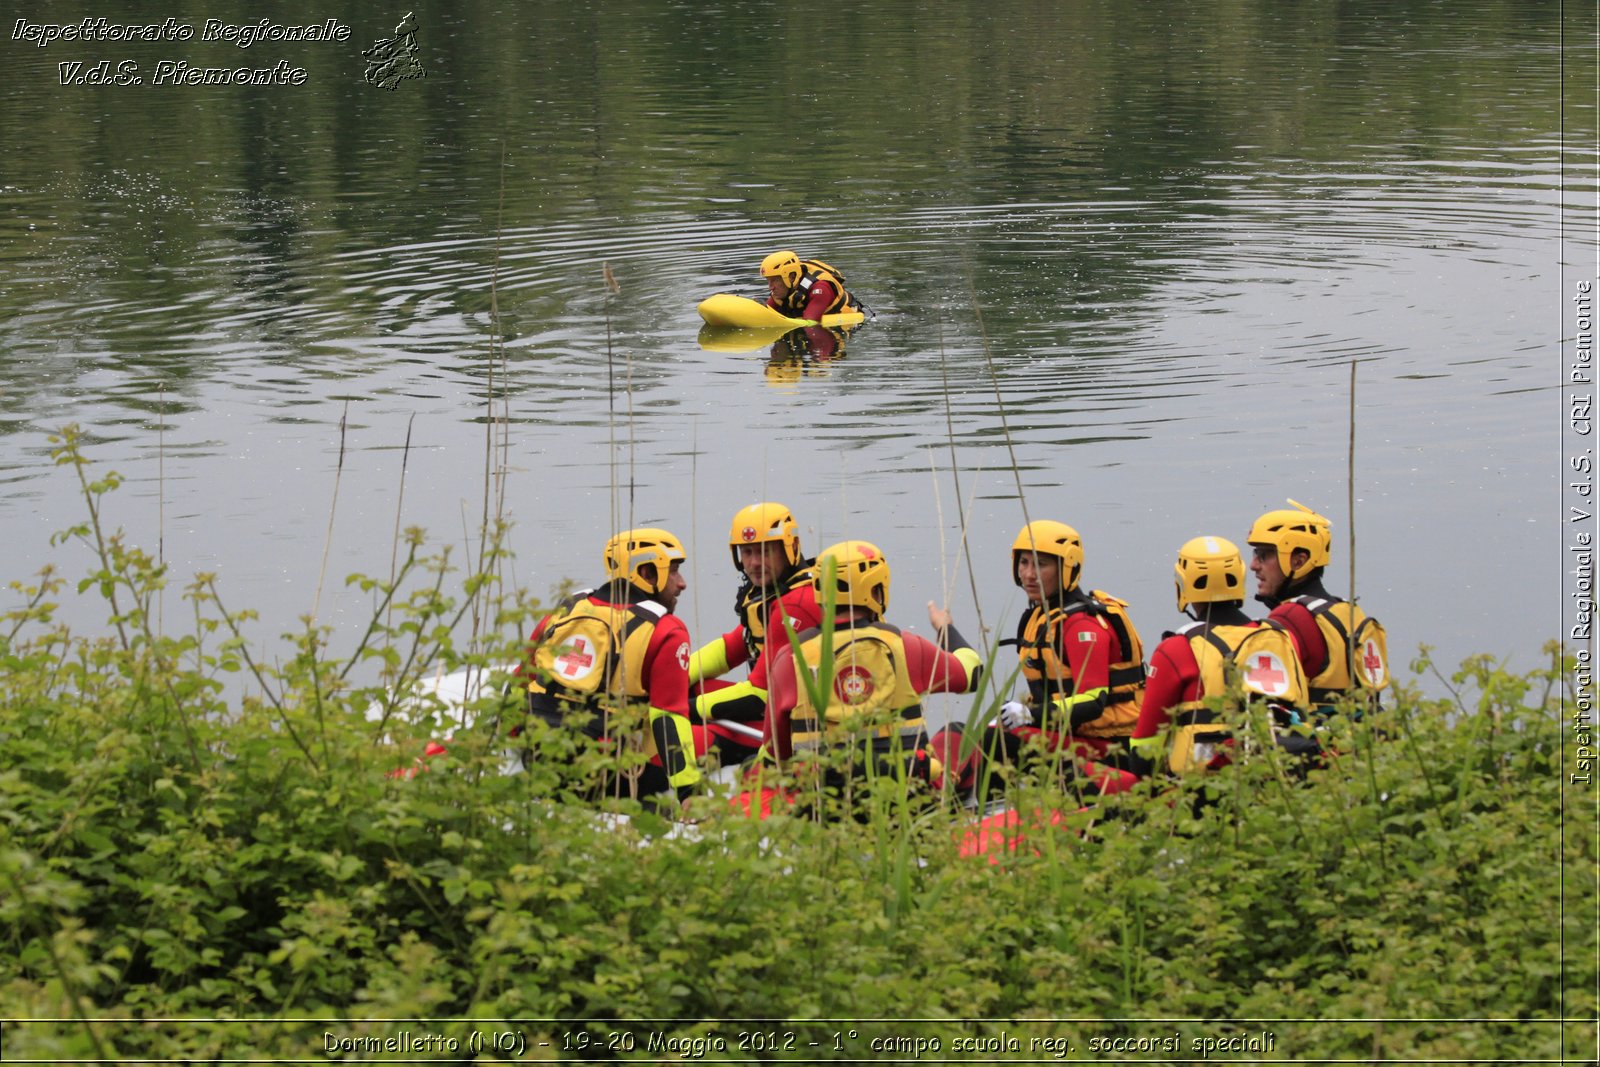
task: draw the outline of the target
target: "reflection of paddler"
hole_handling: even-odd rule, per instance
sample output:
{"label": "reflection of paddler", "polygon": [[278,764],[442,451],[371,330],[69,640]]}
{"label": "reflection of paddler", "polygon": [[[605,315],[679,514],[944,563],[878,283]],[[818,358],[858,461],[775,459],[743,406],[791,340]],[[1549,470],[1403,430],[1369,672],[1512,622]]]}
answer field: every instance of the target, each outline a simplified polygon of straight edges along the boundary
{"label": "reflection of paddler", "polygon": [[843,274],[821,260],[801,260],[793,250],[782,250],[769,255],[761,262],[760,273],[768,281],[769,295],[767,305],[789,316],[820,322],[824,314],[860,311],[859,304],[846,289]]}
{"label": "reflection of paddler", "polygon": [[768,384],[774,386],[791,386],[799,382],[804,374],[808,372],[814,375],[826,372],[807,368],[801,361],[793,359],[779,360],[775,359],[765,364],[765,379]]}
{"label": "reflection of paddler", "polygon": [[846,337],[845,331],[819,326],[813,326],[794,329],[786,333],[773,344],[770,351],[773,360],[825,361],[843,356]]}
{"label": "reflection of paddler", "polygon": [[[823,359],[843,357],[845,343],[849,335],[846,330],[827,327],[798,327],[791,325],[760,327],[715,326],[707,324],[701,327],[697,339],[704,350],[737,353],[768,350],[775,361],[817,357]],[[751,305],[766,313],[771,310],[747,301]]]}
{"label": "reflection of paddler", "polygon": [[821,327],[804,327],[789,331],[771,345],[770,358],[765,369],[765,376],[769,384],[789,385],[799,381],[802,377],[819,377],[827,375],[831,365],[844,357],[847,334],[840,330]]}

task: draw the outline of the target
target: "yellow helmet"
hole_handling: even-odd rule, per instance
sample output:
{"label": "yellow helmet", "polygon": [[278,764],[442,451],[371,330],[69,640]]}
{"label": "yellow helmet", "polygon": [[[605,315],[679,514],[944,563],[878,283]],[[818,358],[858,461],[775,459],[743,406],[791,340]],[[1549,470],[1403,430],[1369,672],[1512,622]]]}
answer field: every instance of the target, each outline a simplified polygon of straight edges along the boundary
{"label": "yellow helmet", "polygon": [[829,560],[833,562],[837,606],[867,609],[878,619],[886,612],[889,592],[890,568],[882,552],[873,544],[863,541],[845,541],[829,547],[819,554],[813,581],[818,593],[818,600],[822,601]]}
{"label": "yellow helmet", "polygon": [[1084,556],[1081,539],[1075,529],[1063,523],[1050,520],[1036,520],[1025,525],[1016,537],[1013,546],[1013,579],[1015,584],[1021,585],[1019,566],[1024,553],[1051,556],[1061,561],[1061,591],[1065,593],[1075,589],[1079,582]]}
{"label": "yellow helmet", "polygon": [[732,519],[729,537],[730,549],[736,569],[743,573],[744,569],[739,550],[742,545],[779,542],[783,544],[786,559],[791,568],[801,560],[801,549],[798,534],[798,524],[786,506],[773,502],[763,502],[746,506],[738,511]]}
{"label": "yellow helmet", "polygon": [[1186,542],[1180,549],[1175,567],[1177,602],[1180,611],[1186,610],[1191,604],[1236,601],[1243,602],[1245,595],[1244,567],[1238,546],[1226,539],[1212,536],[1201,536]]}
{"label": "yellow helmet", "polygon": [[[1327,518],[1291,499],[1287,502],[1296,510],[1283,509],[1267,512],[1257,519],[1246,538],[1250,544],[1272,545],[1276,548],[1279,568],[1290,582],[1297,581],[1313,570],[1327,565],[1331,558],[1331,524]],[[1295,549],[1306,549],[1309,559],[1297,569],[1292,564],[1292,554]]]}
{"label": "yellow helmet", "polygon": [[763,278],[780,277],[788,288],[793,289],[798,282],[803,270],[800,259],[793,250],[781,250],[764,257],[760,267],[760,273]]}
{"label": "yellow helmet", "polygon": [[[666,588],[672,562],[685,560],[686,554],[680,541],[668,531],[657,528],[638,528],[616,534],[606,544],[604,552],[604,564],[608,577],[614,581],[625,581],[652,594],[661,592]],[[653,565],[654,578],[647,578],[640,570],[647,565]]]}

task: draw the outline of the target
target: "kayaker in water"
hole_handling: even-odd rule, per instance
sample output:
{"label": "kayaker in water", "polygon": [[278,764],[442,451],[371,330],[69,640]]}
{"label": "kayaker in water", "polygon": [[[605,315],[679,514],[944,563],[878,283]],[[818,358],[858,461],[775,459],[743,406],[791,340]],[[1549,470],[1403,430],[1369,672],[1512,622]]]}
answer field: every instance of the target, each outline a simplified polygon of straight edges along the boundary
{"label": "kayaker in water", "polygon": [[768,255],[760,264],[760,275],[767,280],[769,292],[767,305],[789,316],[820,322],[824,314],[861,311],[858,303],[846,289],[843,274],[820,260],[801,260],[793,250],[781,250]]}
{"label": "kayaker in water", "polygon": [[[770,670],[770,711],[763,748],[767,755],[784,761],[810,751],[850,751],[853,775],[911,776],[926,779],[940,772],[927,756],[922,697],[935,693],[967,693],[976,690],[983,670],[980,656],[957,631],[948,612],[928,604],[929,619],[938,636],[938,644],[885,623],[891,573],[884,555],[873,543],[848,540],[819,553],[813,574],[818,601],[827,602],[822,584],[832,578],[836,609],[831,644],[831,673],[817,679],[825,651],[825,631],[819,626],[799,634],[800,660],[787,644],[774,650]],[[833,766],[823,780],[840,789],[852,775]],[[811,685],[817,682],[824,705],[817,708]]]}
{"label": "kayaker in water", "polygon": [[1292,500],[1293,509],[1271,510],[1258,518],[1247,536],[1253,552],[1250,568],[1257,582],[1256,598],[1270,609],[1269,619],[1287,629],[1294,639],[1309,683],[1311,701],[1324,713],[1332,712],[1342,700],[1375,705],[1380,691],[1388,685],[1386,635],[1381,624],[1365,615],[1361,608],[1329,593],[1322,583],[1324,571],[1331,559],[1331,524],[1327,518]]}
{"label": "kayaker in water", "polygon": [[[814,561],[803,556],[797,523],[788,508],[777,502],[761,502],[739,509],[730,523],[729,544],[734,566],[742,578],[733,606],[740,624],[700,648],[690,659],[689,674],[695,715],[700,721],[723,720],[745,724],[749,732],[712,724],[707,728],[724,764],[737,763],[758,748],[766,707],[769,665],[774,649],[788,646],[788,634],[806,631],[822,623],[814,586]],[[747,680],[736,683],[716,681],[741,664],[750,668]]]}
{"label": "kayaker in water", "polygon": [[[1137,716],[1144,678],[1142,643],[1122,601],[1100,590],[1085,592],[1080,583],[1085,553],[1077,530],[1056,520],[1036,520],[1025,525],[1014,540],[1011,559],[1012,581],[1023,589],[1029,602],[1018,623],[1015,640],[1027,693],[1024,700],[1007,700],[973,752],[1014,767],[1046,753],[1068,754],[1075,759],[1117,765],[1126,755],[1126,742]],[[970,788],[980,781],[981,762],[970,756],[957,775],[958,788]],[[949,764],[960,729],[953,728],[935,739],[931,749]],[[1102,768],[1096,765],[1084,778],[1089,782],[1098,781]],[[990,775],[990,789],[1000,787],[999,775]]]}
{"label": "kayaker in water", "polygon": [[[1276,729],[1292,725],[1306,704],[1306,681],[1289,635],[1283,629],[1251,620],[1243,611],[1245,588],[1244,566],[1237,545],[1221,537],[1201,536],[1182,545],[1175,565],[1177,606],[1192,622],[1165,635],[1152,654],[1144,695],[1130,744],[1133,754],[1131,769],[1142,777],[1162,768],[1177,773],[1219,767],[1231,760],[1231,731],[1220,712],[1207,706],[1205,698],[1226,694],[1231,663],[1243,694],[1272,708]],[[1294,751],[1315,751],[1315,741],[1286,734],[1278,743]]]}
{"label": "kayaker in water", "polygon": [[[680,541],[666,529],[642,528],[618,533],[607,542],[603,555],[607,584],[572,595],[538,623],[530,638],[529,662],[523,669],[534,754],[540,752],[537,722],[556,729],[576,728],[595,741],[625,742],[638,735],[650,760],[637,774],[581,788],[590,800],[611,796],[684,800],[700,778],[689,719],[688,667],[691,641],[685,624],[672,613],[687,583],[680,570],[686,554]],[[610,722],[619,705],[632,709],[634,718],[619,730]]]}

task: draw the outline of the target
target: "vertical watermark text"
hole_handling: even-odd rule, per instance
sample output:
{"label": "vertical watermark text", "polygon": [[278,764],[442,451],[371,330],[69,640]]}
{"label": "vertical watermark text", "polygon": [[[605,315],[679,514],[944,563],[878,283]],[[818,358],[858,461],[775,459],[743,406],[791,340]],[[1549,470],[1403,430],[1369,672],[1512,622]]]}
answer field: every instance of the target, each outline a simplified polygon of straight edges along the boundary
{"label": "vertical watermark text", "polygon": [[1596,284],[1586,278],[1577,282],[1571,296],[1572,340],[1566,351],[1563,402],[1566,420],[1563,435],[1565,518],[1564,546],[1569,560],[1565,571],[1564,636],[1572,651],[1571,714],[1567,723],[1573,758],[1569,773],[1571,785],[1593,786],[1596,759],[1593,673],[1594,635],[1595,468],[1594,397],[1595,343],[1594,339]]}

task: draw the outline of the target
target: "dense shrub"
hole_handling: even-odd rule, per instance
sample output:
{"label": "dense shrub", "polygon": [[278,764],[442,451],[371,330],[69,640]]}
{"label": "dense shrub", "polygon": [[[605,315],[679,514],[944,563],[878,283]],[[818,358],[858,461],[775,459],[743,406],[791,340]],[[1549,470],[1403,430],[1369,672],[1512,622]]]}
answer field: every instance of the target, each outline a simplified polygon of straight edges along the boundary
{"label": "dense shrub", "polygon": [[[343,1041],[392,1039],[400,1031],[460,1041],[476,1033],[516,1031],[534,1055],[694,1055],[693,1038],[723,1038],[722,1057],[873,1058],[868,1035],[1067,1039],[1083,1059],[1110,1038],[1190,1042],[1207,1037],[1272,1033],[1276,1056],[1476,1060],[1589,1056],[1595,1047],[1594,789],[1563,786],[1562,664],[1512,678],[1485,659],[1468,662],[1443,702],[1401,691],[1391,709],[1345,728],[1338,756],[1304,776],[1270,758],[1254,758],[1205,780],[1121,796],[1089,811],[1047,786],[1018,786],[1018,809],[1069,811],[1062,826],[1028,829],[1022,848],[973,859],[957,852],[967,816],[940,803],[874,808],[866,819],[748,822],[715,798],[703,802],[698,836],[667,836],[656,816],[620,823],[557,800],[560,754],[535,752],[524,774],[500,774],[500,697],[483,697],[445,755],[409,778],[385,772],[411,765],[424,740],[452,729],[426,703],[397,701],[418,677],[512,660],[515,646],[454,649],[455,623],[469,602],[519,633],[532,606],[495,601],[480,574],[446,593],[447,560],[423,556],[419,536],[395,583],[367,583],[376,598],[373,628],[357,650],[336,658],[310,623],[270,656],[252,651],[202,575],[186,591],[195,622],[183,637],[155,632],[150,607],[165,580],[159,566],[100,527],[99,501],[116,483],[84,475],[91,520],[70,535],[92,547],[97,567],[83,586],[103,597],[112,614],[103,634],[83,635],[53,621],[62,581],[47,573],[0,624],[0,1013],[7,1059],[312,1057]],[[334,1054],[386,1056],[377,1044],[340,1046]],[[62,460],[84,471],[71,438]]]}

